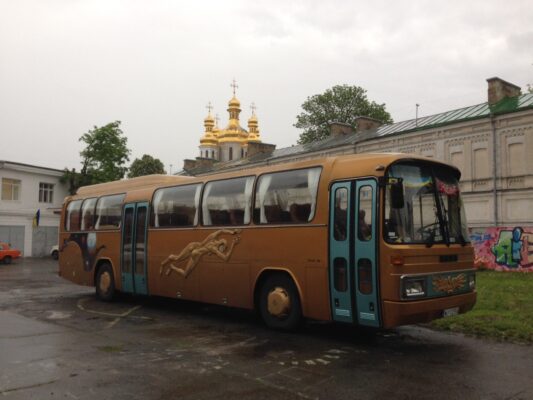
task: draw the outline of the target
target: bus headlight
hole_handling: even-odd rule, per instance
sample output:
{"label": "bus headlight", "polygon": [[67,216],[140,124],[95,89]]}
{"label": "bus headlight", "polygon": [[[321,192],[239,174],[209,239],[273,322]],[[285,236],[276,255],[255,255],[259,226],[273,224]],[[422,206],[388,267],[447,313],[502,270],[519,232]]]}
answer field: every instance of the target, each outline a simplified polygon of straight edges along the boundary
{"label": "bus headlight", "polygon": [[403,294],[405,298],[420,297],[425,296],[426,292],[425,287],[425,279],[406,279],[403,283]]}
{"label": "bus headlight", "polygon": [[476,281],[475,274],[470,274],[468,280],[469,288],[472,290],[474,290],[476,286]]}

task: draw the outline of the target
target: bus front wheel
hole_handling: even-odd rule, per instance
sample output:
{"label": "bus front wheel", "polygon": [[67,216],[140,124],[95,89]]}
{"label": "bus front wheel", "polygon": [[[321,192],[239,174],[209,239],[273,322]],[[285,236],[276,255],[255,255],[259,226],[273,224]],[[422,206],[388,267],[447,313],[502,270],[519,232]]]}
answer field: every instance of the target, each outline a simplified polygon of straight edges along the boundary
{"label": "bus front wheel", "polygon": [[97,274],[96,283],[96,294],[100,300],[109,302],[113,299],[115,292],[115,287],[113,271],[109,264],[104,264],[100,266]]}
{"label": "bus front wheel", "polygon": [[301,304],[297,289],[292,279],[288,276],[284,274],[275,274],[268,277],[261,288],[259,305],[262,318],[269,328],[284,330],[293,330],[300,324],[302,317]]}

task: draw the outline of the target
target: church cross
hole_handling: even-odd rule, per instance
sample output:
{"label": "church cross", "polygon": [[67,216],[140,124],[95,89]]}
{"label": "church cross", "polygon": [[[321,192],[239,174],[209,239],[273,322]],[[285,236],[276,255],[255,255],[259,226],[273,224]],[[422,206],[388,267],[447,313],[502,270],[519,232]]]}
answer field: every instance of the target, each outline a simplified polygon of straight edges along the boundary
{"label": "church cross", "polygon": [[208,112],[210,115],[213,108],[212,104],[211,103],[210,101],[206,107],[208,110]]}
{"label": "church cross", "polygon": [[252,114],[255,115],[255,112],[257,108],[254,102],[252,102],[250,106],[251,110],[252,110]]}
{"label": "church cross", "polygon": [[236,81],[234,78],[232,82],[230,85],[231,88],[232,86],[233,90],[233,94],[235,97],[236,90],[238,87],[237,83],[236,85]]}

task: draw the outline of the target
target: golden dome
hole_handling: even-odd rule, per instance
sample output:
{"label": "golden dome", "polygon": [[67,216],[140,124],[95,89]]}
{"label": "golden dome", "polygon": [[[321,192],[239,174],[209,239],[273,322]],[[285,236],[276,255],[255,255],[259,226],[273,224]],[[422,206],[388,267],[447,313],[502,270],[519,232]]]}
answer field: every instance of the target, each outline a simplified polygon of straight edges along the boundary
{"label": "golden dome", "polygon": [[229,107],[240,107],[240,101],[234,96],[230,99],[229,104],[228,102]]}

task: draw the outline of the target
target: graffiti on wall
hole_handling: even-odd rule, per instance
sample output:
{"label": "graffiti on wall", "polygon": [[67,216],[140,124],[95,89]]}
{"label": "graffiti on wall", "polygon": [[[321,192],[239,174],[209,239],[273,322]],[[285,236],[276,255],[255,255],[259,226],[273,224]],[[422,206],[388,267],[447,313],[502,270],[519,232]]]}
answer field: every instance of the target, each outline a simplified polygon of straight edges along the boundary
{"label": "graffiti on wall", "polygon": [[475,266],[502,271],[524,271],[533,272],[533,228],[529,227],[498,227],[496,228],[488,228],[481,232],[475,232],[471,233],[470,238],[475,250]]}

